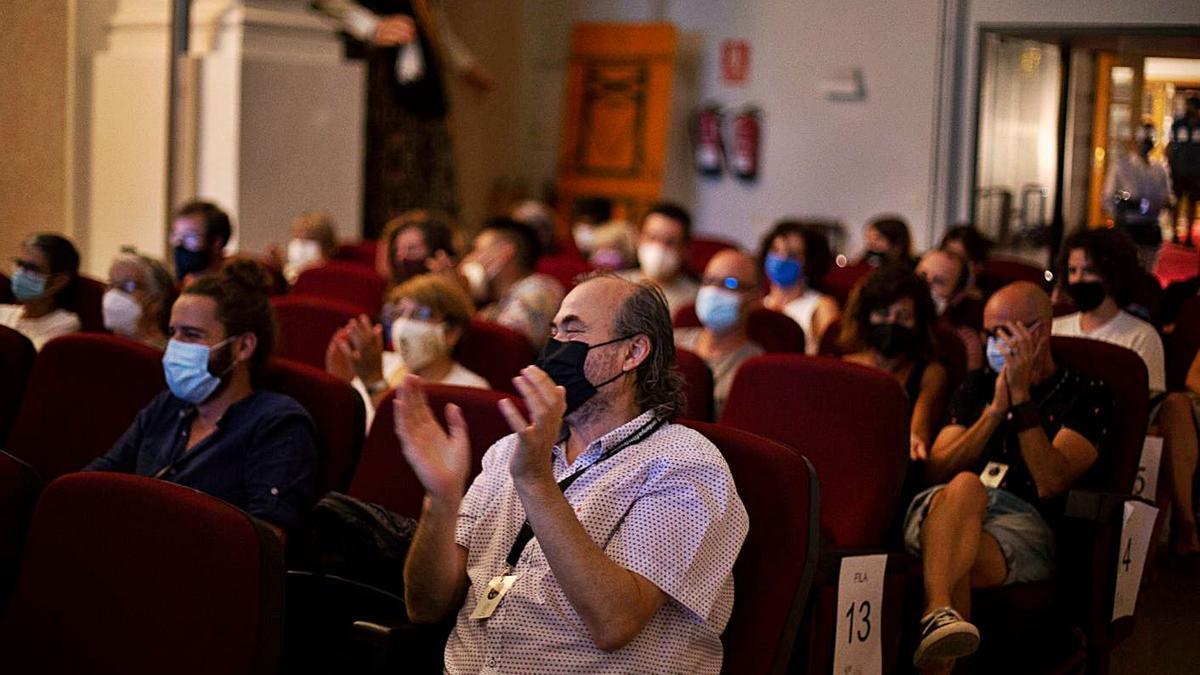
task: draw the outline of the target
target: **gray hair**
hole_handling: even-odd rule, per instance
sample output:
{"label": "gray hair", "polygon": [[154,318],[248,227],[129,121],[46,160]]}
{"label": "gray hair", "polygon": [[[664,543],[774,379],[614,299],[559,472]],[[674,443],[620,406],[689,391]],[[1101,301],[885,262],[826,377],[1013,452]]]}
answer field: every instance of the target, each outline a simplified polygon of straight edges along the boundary
{"label": "gray hair", "polygon": [[149,299],[161,301],[160,308],[160,316],[155,318],[157,323],[166,334],[172,305],[176,294],[174,279],[164,264],[156,259],[143,254],[132,247],[122,247],[113,260],[113,264],[130,264],[138,268],[145,287],[146,293]]}
{"label": "gray hair", "polygon": [[686,405],[683,377],[678,368],[674,336],[669,308],[662,290],[652,282],[645,281],[632,285],[636,288],[626,299],[618,310],[614,320],[614,335],[645,335],[651,343],[651,354],[636,368],[636,401],[641,410],[656,409],[661,417],[672,419],[682,413]]}

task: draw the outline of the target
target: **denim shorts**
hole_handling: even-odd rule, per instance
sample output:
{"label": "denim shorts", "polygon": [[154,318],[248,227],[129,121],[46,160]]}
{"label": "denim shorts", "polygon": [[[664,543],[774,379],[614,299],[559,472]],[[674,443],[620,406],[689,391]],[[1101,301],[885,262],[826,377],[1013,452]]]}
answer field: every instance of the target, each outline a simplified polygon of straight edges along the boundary
{"label": "denim shorts", "polygon": [[[988,498],[982,529],[995,538],[1006,560],[1007,572],[1003,585],[1047,579],[1053,571],[1055,554],[1053,533],[1035,507],[1006,490],[987,487]],[[904,523],[904,540],[908,553],[920,557],[920,531],[933,499],[945,486],[939,485],[927,489],[917,495],[907,510]]]}

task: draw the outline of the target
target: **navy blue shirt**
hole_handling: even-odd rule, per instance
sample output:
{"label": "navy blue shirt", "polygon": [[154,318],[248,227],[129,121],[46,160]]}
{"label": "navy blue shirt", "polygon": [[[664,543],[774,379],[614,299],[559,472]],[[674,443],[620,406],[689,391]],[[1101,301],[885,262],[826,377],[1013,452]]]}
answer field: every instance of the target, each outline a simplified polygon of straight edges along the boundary
{"label": "navy blue shirt", "polygon": [[294,399],[278,393],[257,391],[230,406],[213,432],[187,452],[191,426],[197,412],[196,407],[164,391],[138,414],[133,424],[109,452],[93,461],[83,470],[121,472],[160,478],[213,495],[285,530],[293,529],[312,504],[315,490],[317,455],[314,424],[306,411]]}

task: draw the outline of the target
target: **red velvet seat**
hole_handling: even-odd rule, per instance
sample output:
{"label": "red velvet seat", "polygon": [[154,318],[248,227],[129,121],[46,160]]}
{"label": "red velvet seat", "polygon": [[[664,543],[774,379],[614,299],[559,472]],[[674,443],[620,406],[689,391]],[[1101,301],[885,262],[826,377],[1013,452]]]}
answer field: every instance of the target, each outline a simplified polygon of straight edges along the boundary
{"label": "red velvet seat", "polygon": [[725,239],[713,237],[693,237],[689,243],[686,254],[685,269],[697,278],[701,277],[709,261],[719,252],[726,249],[734,249],[738,248],[737,244]]}
{"label": "red velvet seat", "polygon": [[364,439],[365,411],[361,397],[347,384],[322,370],[284,359],[274,359],[261,374],[259,387],[291,396],[308,411],[315,424],[319,451],[317,475],[317,496],[333,491],[346,492],[355,469]]}
{"label": "red velvet seat", "polygon": [[81,330],[87,332],[104,332],[102,301],[107,288],[106,283],[80,274],[78,278],[77,295],[75,305],[72,309],[79,317],[81,324]]}
{"label": "red velvet seat", "polygon": [[73,334],[53,339],[45,345],[35,361],[24,400],[5,449],[31,464],[47,482],[63,473],[80,469],[94,458],[108,451],[132,423],[137,413],[165,388],[160,352],[142,344],[106,334]]}
{"label": "red velvet seat", "polygon": [[271,298],[271,303],[274,308],[278,328],[275,355],[324,370],[326,349],[335,332],[346,325],[350,319],[358,316],[363,312],[354,305],[320,297],[291,295]]}
{"label": "red velvet seat", "polygon": [[789,663],[797,630],[803,615],[817,561],[818,545],[818,499],[817,475],[809,462],[791,448],[756,435],[725,426],[689,421],[684,423],[705,435],[722,451],[749,516],[749,533],[734,568],[735,598],[733,613],[722,637],[725,647],[723,672],[747,674],[784,673]]}
{"label": "red velvet seat", "polygon": [[713,375],[706,363],[699,356],[692,352],[681,348],[676,349],[678,368],[685,381],[686,408],[679,414],[682,418],[707,422],[712,420],[714,416]]}
{"label": "red velvet seat", "polygon": [[1047,270],[1020,260],[1001,258],[990,258],[984,263],[984,268],[976,284],[988,295],[1011,283],[1019,281],[1027,281],[1038,285],[1043,288],[1047,288],[1050,283],[1045,276]]}
{"label": "red velvet seat", "polygon": [[548,275],[559,281],[562,285],[568,291],[574,287],[577,279],[595,270],[579,253],[564,253],[544,256],[538,260],[535,270],[539,273]]}
{"label": "red velvet seat", "polygon": [[0,450],[0,613],[5,607],[15,579],[27,529],[40,486],[40,482],[31,466]]}
{"label": "red velvet seat", "polygon": [[[751,311],[747,319],[747,333],[751,340],[757,343],[768,353],[805,353],[805,335],[803,329],[793,320],[785,314],[758,306]],[[695,312],[694,305],[689,304],[680,308],[673,318],[673,325],[677,327],[698,327],[702,325]]]}
{"label": "red velvet seat", "polygon": [[378,240],[364,240],[359,242],[339,244],[333,255],[333,260],[364,266],[374,271],[378,247]]}
{"label": "red velvet seat", "polygon": [[284,566],[278,540],[270,530],[240,510],[207,495],[163,481],[120,474],[97,473],[66,475],[46,487],[34,515],[15,593],[0,629],[0,646],[6,672],[32,674],[121,673],[125,675],[263,674],[276,672],[281,646]]}
{"label": "red velvet seat", "polygon": [[842,267],[832,266],[822,281],[822,290],[835,298],[841,307],[845,307],[849,297],[855,285],[875,269],[865,262],[860,262]]}
{"label": "red velvet seat", "polygon": [[0,373],[4,373],[0,380],[0,447],[2,447],[14,422],[26,390],[26,386],[37,353],[30,341],[22,334],[12,329],[0,325]]}
{"label": "red velvet seat", "polygon": [[0,304],[14,304],[15,300],[11,291],[11,281],[7,275],[0,273]]}
{"label": "red velvet seat", "polygon": [[332,261],[327,264],[307,269],[300,274],[292,288],[292,294],[296,296],[312,296],[357,307],[357,313],[364,313],[373,318],[377,318],[382,306],[386,283],[372,268],[366,268],[359,264],[337,261]]}
{"label": "red velvet seat", "polygon": [[[362,500],[379,504],[397,513],[414,517],[419,516],[424,490],[404,458],[401,445],[394,431],[393,389],[380,404],[368,435],[348,493]],[[482,458],[487,449],[497,440],[512,432],[497,407],[499,400],[510,396],[496,391],[446,385],[426,385],[425,390],[431,408],[441,424],[445,425],[444,412],[446,404],[452,402],[461,407],[468,425],[473,457],[472,476],[480,471]]]}
{"label": "red velvet seat", "polygon": [[1194,297],[1184,302],[1174,325],[1174,331],[1167,336],[1165,341],[1167,385],[1171,391],[1180,391],[1186,389],[1186,379],[1188,371],[1200,348],[1200,297]]}
{"label": "red velvet seat", "polygon": [[511,379],[523,368],[533,363],[538,355],[526,336],[505,326],[481,320],[472,320],[468,329],[454,350],[454,358],[465,367],[486,379],[492,388],[500,391],[517,394]]}

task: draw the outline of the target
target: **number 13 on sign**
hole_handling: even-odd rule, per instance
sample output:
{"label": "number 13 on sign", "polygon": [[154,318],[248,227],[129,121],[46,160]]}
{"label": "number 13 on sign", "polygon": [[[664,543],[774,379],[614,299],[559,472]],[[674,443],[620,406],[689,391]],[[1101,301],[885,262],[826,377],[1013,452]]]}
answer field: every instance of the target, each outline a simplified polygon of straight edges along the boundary
{"label": "number 13 on sign", "polygon": [[837,675],[874,675],[882,672],[882,652],[880,631],[884,581],[887,555],[849,556],[842,559],[839,576],[838,595],[839,614],[836,634],[833,673]]}

